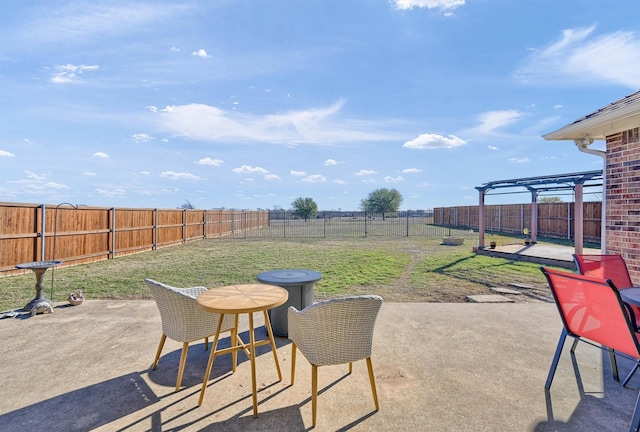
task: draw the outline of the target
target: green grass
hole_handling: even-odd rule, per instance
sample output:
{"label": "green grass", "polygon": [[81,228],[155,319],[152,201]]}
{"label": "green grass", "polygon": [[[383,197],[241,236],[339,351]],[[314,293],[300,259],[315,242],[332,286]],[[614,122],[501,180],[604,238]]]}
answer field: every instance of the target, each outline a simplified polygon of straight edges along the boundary
{"label": "green grass", "polygon": [[[512,282],[547,285],[538,265],[476,255],[471,252],[472,238],[462,246],[441,246],[441,238],[384,238],[311,239],[303,240],[269,239],[242,240],[220,239],[204,240],[94,263],[59,268],[45,272],[45,296],[56,301],[65,301],[70,291],[83,290],[86,299],[147,299],[152,297],[142,281],[147,277],[176,286],[190,286],[199,285],[210,287],[240,283],[255,283],[257,274],[263,271],[287,268],[314,269],[322,274],[322,280],[315,284],[314,293],[317,299],[364,293],[378,293],[390,301],[463,301],[467,294],[489,293],[489,287],[505,285]],[[34,297],[35,276],[30,273],[0,278],[0,310],[18,309]],[[51,290],[52,275],[54,283],[53,296]]]}

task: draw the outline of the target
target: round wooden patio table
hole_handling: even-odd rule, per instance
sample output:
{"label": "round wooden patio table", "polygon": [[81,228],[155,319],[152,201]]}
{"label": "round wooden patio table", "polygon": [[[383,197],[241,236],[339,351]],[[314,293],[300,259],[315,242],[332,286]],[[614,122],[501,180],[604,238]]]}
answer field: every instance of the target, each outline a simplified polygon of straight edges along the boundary
{"label": "round wooden patio table", "polygon": [[[262,284],[242,284],[219,287],[208,290],[197,297],[197,303],[202,309],[221,315],[214,339],[203,383],[198,405],[202,404],[214,359],[218,354],[234,353],[239,350],[244,350],[249,355],[251,366],[253,401],[253,416],[258,417],[255,354],[255,348],[262,345],[269,344],[273,354],[279,380],[283,380],[277,355],[275,341],[267,311],[285,303],[288,298],[288,291],[278,286]],[[230,348],[218,350],[217,345],[223,319],[226,314],[236,314],[236,340],[231,342]],[[263,312],[265,325],[269,338],[258,341],[255,340],[253,312]],[[237,330],[239,314],[248,313],[250,341],[247,346],[239,336]],[[236,360],[234,355],[233,365],[234,371]]]}

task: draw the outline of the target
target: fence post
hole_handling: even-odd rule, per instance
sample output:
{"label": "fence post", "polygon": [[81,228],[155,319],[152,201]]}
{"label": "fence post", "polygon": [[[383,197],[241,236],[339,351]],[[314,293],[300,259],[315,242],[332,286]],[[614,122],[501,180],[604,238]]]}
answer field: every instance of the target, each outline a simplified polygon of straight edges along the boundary
{"label": "fence post", "polygon": [[40,255],[40,260],[43,261],[45,260],[45,256],[46,234],[46,211],[45,209],[46,205],[42,203],[41,208],[41,219],[42,217],[41,224],[41,234],[40,232],[41,242],[40,246],[41,250]]}
{"label": "fence post", "polygon": [[203,239],[207,239],[208,237],[208,210],[203,210]]}
{"label": "fence post", "polygon": [[408,212],[405,212],[406,222],[406,237],[409,237],[409,216]]}
{"label": "fence post", "polygon": [[367,213],[365,210],[364,215],[364,235],[366,238],[367,234]]}
{"label": "fence post", "polygon": [[110,253],[111,259],[115,259],[116,239],[116,208],[114,207],[109,210],[111,214],[111,219],[110,217],[111,223],[111,245],[110,249],[111,249]]}
{"label": "fence post", "polygon": [[158,210],[157,208],[153,210],[153,250],[157,250],[158,246]]}
{"label": "fence post", "polygon": [[182,215],[183,223],[182,221],[183,229],[183,243],[186,243],[187,241],[187,210],[185,209],[183,209]]}

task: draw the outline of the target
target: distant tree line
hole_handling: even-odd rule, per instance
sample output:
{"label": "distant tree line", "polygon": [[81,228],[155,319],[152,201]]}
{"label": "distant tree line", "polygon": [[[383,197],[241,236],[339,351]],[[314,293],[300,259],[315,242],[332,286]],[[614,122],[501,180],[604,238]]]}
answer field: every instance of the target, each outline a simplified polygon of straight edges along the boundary
{"label": "distant tree line", "polygon": [[[360,203],[361,210],[365,212],[380,215],[384,219],[388,214],[397,212],[404,199],[398,190],[394,189],[381,188],[373,191],[364,199]],[[307,197],[303,198],[299,197],[291,203],[293,216],[306,220],[315,218],[318,213],[318,207],[313,198]]]}
{"label": "distant tree line", "polygon": [[[395,189],[382,188],[372,191],[366,198],[361,200],[360,205],[360,209],[365,212],[382,216],[383,221],[388,214],[397,212],[403,202],[403,198],[399,191]],[[316,218],[318,211],[317,203],[310,197],[299,197],[291,203],[292,213],[295,217],[302,219],[305,221]],[[178,208],[185,209],[196,209],[190,202],[186,201]],[[274,211],[282,210],[279,206],[275,206]]]}

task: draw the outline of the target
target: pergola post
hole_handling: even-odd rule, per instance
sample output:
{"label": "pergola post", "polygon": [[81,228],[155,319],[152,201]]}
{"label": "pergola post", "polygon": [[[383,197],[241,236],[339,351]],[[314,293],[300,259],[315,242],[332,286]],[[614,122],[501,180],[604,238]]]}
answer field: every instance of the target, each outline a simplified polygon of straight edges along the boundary
{"label": "pergola post", "polygon": [[537,225],[538,217],[538,210],[537,199],[538,195],[537,190],[533,189],[534,188],[529,188],[531,195],[531,214],[530,221],[531,227],[530,231],[531,237],[531,244],[537,243],[537,239],[538,223]]}
{"label": "pergola post", "polygon": [[478,243],[478,247],[482,249],[485,246],[484,242],[485,238],[485,227],[484,208],[485,190],[479,190],[479,207],[478,218],[479,218],[478,222],[479,232]]}
{"label": "pergola post", "polygon": [[576,183],[574,188],[575,192],[574,213],[574,220],[575,254],[583,254],[583,246],[584,226],[583,219],[584,215],[583,196],[583,183]]}

